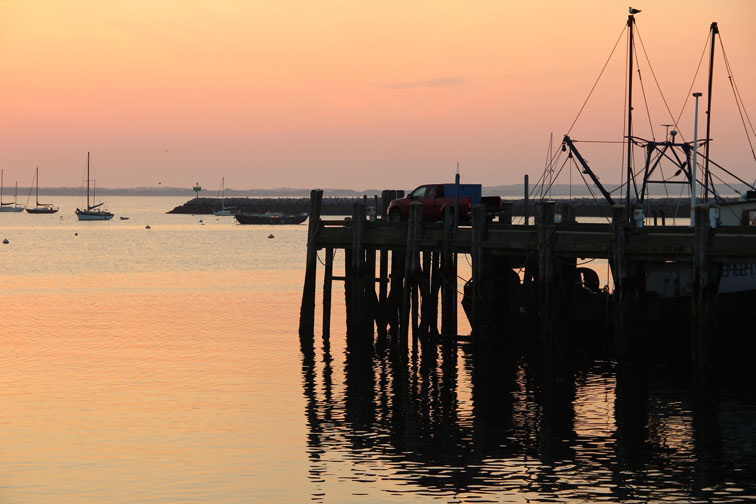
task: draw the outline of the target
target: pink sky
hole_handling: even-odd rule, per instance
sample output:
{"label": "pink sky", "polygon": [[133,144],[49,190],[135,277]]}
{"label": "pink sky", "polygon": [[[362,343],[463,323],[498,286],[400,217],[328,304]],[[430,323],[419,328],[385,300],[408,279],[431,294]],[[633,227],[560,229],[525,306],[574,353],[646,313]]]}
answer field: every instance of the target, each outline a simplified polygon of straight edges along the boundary
{"label": "pink sky", "polygon": [[[573,121],[627,20],[628,1],[594,0],[512,2],[486,1],[349,2],[345,1],[155,0],[0,0],[0,165],[5,171],[5,186],[29,184],[38,165],[43,186],[80,186],[89,150],[100,187],[168,186],[217,188],[223,175],[228,189],[289,187],[410,188],[428,181],[451,180],[458,160],[464,181],[491,185],[521,183],[524,173],[536,179],[543,170],[549,133],[559,142]],[[717,21],[742,99],[756,122],[756,66],[754,62],[756,2],[749,0],[674,0],[638,4],[637,28],[673,114],[679,113],[705,45],[710,22]],[[718,51],[713,111],[712,157],[751,181],[756,170]],[[605,77],[572,133],[573,138],[615,140],[622,139],[625,51],[624,37]],[[585,153],[605,183],[619,180],[620,152]],[[662,136],[669,117],[659,101],[651,73],[642,68],[656,136]],[[650,136],[637,82],[636,134]],[[684,135],[692,140],[692,101],[680,125]],[[705,61],[694,90],[705,92],[708,65]]]}

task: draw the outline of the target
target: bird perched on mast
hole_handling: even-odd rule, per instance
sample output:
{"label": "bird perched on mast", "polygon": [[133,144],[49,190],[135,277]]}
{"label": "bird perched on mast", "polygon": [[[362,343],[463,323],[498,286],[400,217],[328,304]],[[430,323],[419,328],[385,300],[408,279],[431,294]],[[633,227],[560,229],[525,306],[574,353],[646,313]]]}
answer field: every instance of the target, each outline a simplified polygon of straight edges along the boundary
{"label": "bird perched on mast", "polygon": [[629,7],[629,13],[633,15],[641,12],[641,10],[632,8],[633,7]]}

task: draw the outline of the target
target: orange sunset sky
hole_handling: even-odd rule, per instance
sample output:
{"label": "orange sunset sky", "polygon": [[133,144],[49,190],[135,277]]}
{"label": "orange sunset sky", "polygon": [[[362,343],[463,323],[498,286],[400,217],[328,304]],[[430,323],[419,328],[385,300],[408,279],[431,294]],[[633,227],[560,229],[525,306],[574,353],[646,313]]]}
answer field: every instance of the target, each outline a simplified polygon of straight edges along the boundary
{"label": "orange sunset sky", "polygon": [[[527,172],[533,181],[543,171],[550,132],[558,143],[575,118],[627,21],[628,0],[513,1],[157,0],[0,0],[0,166],[5,170],[5,185],[28,186],[38,165],[42,186],[80,186],[85,173],[87,151],[91,151],[99,187],[173,186],[217,188],[223,175],[228,188],[410,188],[421,183],[452,179],[459,160],[463,181],[491,185],[520,183]],[[733,74],[752,121],[756,122],[756,0],[647,0],[632,6],[643,10],[636,18],[641,40],[673,114],[680,112],[706,44],[710,22],[717,20]],[[718,46],[712,122],[712,158],[751,181],[756,177],[756,167],[733,97]],[[619,140],[623,133],[625,42],[623,37],[594,95],[571,133],[573,138]],[[643,57],[640,66],[656,136],[663,137],[668,118]],[[585,154],[605,182],[614,183],[620,178],[621,150]],[[649,137],[649,122],[636,81],[636,134]],[[679,127],[688,140],[692,140],[693,102],[689,101]],[[706,92],[706,58],[693,90]]]}

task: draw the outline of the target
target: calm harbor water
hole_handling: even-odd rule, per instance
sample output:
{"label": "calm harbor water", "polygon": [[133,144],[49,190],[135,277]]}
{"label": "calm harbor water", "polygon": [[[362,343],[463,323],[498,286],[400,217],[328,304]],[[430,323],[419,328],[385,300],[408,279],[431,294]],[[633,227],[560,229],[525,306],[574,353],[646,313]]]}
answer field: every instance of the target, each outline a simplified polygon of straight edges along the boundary
{"label": "calm harbor water", "polygon": [[702,402],[688,375],[653,366],[634,377],[607,360],[586,359],[551,376],[536,360],[517,354],[481,365],[464,346],[446,356],[436,346],[400,351],[384,345],[368,356],[345,352],[343,290],[335,284],[332,335],[328,352],[319,343],[314,359],[302,358],[297,332],[307,226],[238,226],[230,217],[166,215],[182,198],[108,198],[114,221],[79,223],[73,213],[77,198],[53,198],[62,209],[57,215],[0,214],[0,263],[0,332],[4,342],[0,357],[0,503],[253,502],[456,502],[667,501],[738,502],[756,498],[756,397],[749,380],[724,379]]}

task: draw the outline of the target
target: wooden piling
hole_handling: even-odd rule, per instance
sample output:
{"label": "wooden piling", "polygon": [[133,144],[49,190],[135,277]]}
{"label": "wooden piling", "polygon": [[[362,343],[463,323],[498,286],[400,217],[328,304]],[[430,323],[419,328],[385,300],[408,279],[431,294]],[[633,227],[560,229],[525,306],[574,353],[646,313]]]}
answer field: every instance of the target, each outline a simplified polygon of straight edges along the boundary
{"label": "wooden piling", "polygon": [[[402,294],[402,301],[400,321],[400,334],[403,346],[407,340],[410,322],[410,308],[416,283],[417,270],[419,269],[418,260],[419,241],[421,229],[422,209],[422,203],[412,203],[410,206],[410,216],[408,222],[406,251],[405,249],[404,282]],[[413,304],[412,318],[413,334],[416,333],[417,313],[417,308],[416,303]]]}
{"label": "wooden piling", "polygon": [[556,292],[556,288],[554,245],[555,229],[554,225],[555,205],[552,201],[541,202],[536,207],[536,226],[538,241],[538,266],[537,289],[539,313],[539,335],[542,346],[547,350],[553,349],[556,343],[559,324],[559,313]]}
{"label": "wooden piling", "polygon": [[331,313],[332,291],[333,267],[333,248],[329,247],[325,249],[325,266],[323,284],[323,295],[322,334],[323,346],[326,352],[330,345],[330,329]]}
{"label": "wooden piling", "polygon": [[444,213],[444,225],[442,251],[441,268],[443,280],[441,289],[442,301],[442,326],[441,331],[447,341],[456,342],[457,336],[457,279],[456,256],[454,249],[453,231],[454,227],[453,209],[449,206],[447,206]]}
{"label": "wooden piling", "polygon": [[357,202],[353,204],[352,223],[352,232],[351,265],[348,275],[350,278],[349,294],[351,299],[350,304],[351,315],[350,320],[352,325],[351,332],[355,330],[360,334],[364,332],[367,316],[365,298],[365,259],[364,240],[366,204]]}
{"label": "wooden piling", "polygon": [[483,291],[485,258],[483,248],[483,240],[485,239],[486,227],[486,218],[485,207],[479,204],[472,207],[472,236],[471,249],[472,271],[472,320],[472,329],[475,341],[482,342],[487,337],[488,331],[486,324],[486,317],[484,310]]}
{"label": "wooden piling", "polygon": [[712,339],[717,315],[717,298],[718,286],[721,275],[721,265],[714,264],[710,261],[708,250],[711,239],[711,229],[709,216],[710,204],[701,204],[694,207],[695,217],[692,275],[693,285],[691,313],[691,357],[694,366],[699,369],[707,369],[711,366],[713,359]]}
{"label": "wooden piling", "polygon": [[310,195],[311,203],[308,226],[308,235],[305,276],[300,313],[299,333],[301,349],[306,353],[313,352],[314,333],[315,292],[316,286],[317,248],[315,241],[321,222],[320,216],[322,205],[323,190],[312,190]]}
{"label": "wooden piling", "polygon": [[627,215],[627,208],[621,205],[613,207],[612,230],[612,249],[611,266],[615,287],[614,293],[616,313],[615,317],[614,338],[615,352],[620,362],[631,362],[642,356],[641,345],[643,344],[641,330],[645,314],[641,309],[641,290],[645,291],[645,279],[641,265],[628,259],[627,241],[631,228]]}

